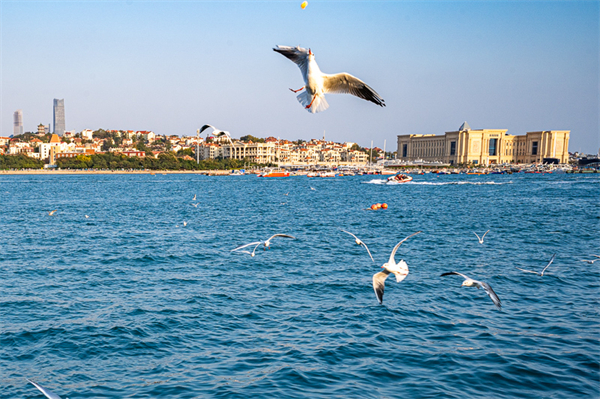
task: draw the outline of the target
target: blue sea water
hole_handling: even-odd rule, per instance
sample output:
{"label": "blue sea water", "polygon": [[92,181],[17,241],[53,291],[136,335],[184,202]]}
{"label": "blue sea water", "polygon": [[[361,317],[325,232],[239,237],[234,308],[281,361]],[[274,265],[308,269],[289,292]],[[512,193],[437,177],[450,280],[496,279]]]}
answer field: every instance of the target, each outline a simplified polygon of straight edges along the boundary
{"label": "blue sea water", "polygon": [[[65,398],[247,398],[251,397],[338,398],[597,398],[600,394],[600,263],[581,262],[600,254],[600,181],[595,175],[415,175],[413,183],[390,185],[375,176],[312,179],[304,177],[276,178],[157,175],[126,175],[0,176],[0,396],[4,398],[43,398],[25,378],[38,382]],[[404,242],[395,258],[407,261],[411,273],[400,283],[389,277],[382,306],[377,302],[371,281],[399,240],[421,229],[422,233]],[[458,271],[490,284],[503,302],[499,311],[484,291],[461,286],[461,276],[440,276],[441,272]],[[262,240],[276,233],[293,234],[297,239],[275,238],[269,251],[258,249],[255,257],[229,250],[248,242]],[[354,233],[370,246],[374,261],[341,228]],[[516,267],[541,271],[555,252],[556,259],[543,277],[519,271]],[[389,204],[388,210],[364,210],[377,201]],[[490,230],[481,245],[473,233],[480,235]]]}

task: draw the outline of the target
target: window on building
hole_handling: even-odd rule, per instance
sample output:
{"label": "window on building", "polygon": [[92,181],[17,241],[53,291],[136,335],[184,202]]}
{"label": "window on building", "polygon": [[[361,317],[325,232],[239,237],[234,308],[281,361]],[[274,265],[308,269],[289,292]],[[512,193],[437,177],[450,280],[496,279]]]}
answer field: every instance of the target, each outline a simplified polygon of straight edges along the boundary
{"label": "window on building", "polygon": [[455,141],[451,141],[450,144],[450,154],[451,156],[456,155],[456,143]]}
{"label": "window on building", "polygon": [[533,141],[532,144],[532,155],[537,155],[538,153],[538,143],[537,141]]}
{"label": "window on building", "polygon": [[489,144],[489,155],[492,156],[496,156],[497,154],[497,145],[498,139],[496,138],[492,138],[494,139],[490,139]]}
{"label": "window on building", "polygon": [[403,144],[402,151],[402,157],[407,157],[407,144]]}

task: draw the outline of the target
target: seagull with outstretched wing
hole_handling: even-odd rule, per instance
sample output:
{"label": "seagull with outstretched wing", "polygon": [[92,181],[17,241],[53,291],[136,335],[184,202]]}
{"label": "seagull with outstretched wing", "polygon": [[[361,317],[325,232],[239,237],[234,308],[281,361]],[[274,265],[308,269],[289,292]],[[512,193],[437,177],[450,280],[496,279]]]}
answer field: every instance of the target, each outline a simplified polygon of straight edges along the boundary
{"label": "seagull with outstretched wing", "polygon": [[214,130],[209,134],[216,138],[221,137],[226,137],[230,143],[232,145],[233,145],[233,141],[232,141],[230,133],[227,131],[223,131],[218,129],[211,125],[206,124],[200,129],[199,133],[201,133],[207,129],[211,128]]}
{"label": "seagull with outstretched wing", "polygon": [[483,244],[485,235],[491,230],[487,230],[483,235],[484,236],[480,237],[476,234],[478,233],[474,233],[477,237],[479,241],[480,244]]}
{"label": "seagull with outstretched wing", "polygon": [[356,244],[359,245],[364,246],[373,262],[374,262],[374,260],[369,249],[366,244],[355,235],[354,234],[342,229],[340,230],[354,237],[355,241]]}
{"label": "seagull with outstretched wing", "polygon": [[517,267],[516,268],[522,271],[539,275],[539,276],[543,276],[546,270],[553,262],[556,256],[556,254],[554,254],[547,265],[544,268],[541,273],[524,269]]}
{"label": "seagull with outstretched wing", "polygon": [[378,302],[382,305],[385,285],[385,281],[390,273],[393,273],[396,277],[397,282],[404,280],[409,273],[408,265],[404,260],[400,260],[400,262],[396,263],[394,257],[400,245],[408,239],[422,232],[418,231],[405,238],[394,247],[391,253],[389,260],[382,267],[384,270],[378,273],[373,276],[373,286]]}
{"label": "seagull with outstretched wing", "polygon": [[281,54],[296,64],[300,68],[305,85],[301,88],[297,90],[289,89],[295,92],[306,90],[297,96],[298,101],[311,113],[317,113],[325,110],[329,107],[324,95],[330,93],[350,94],[384,107],[386,103],[377,92],[361,80],[347,73],[327,74],[321,72],[315,60],[315,57],[311,50],[299,47],[282,46],[278,46],[272,49]]}
{"label": "seagull with outstretched wing", "polygon": [[469,287],[474,286],[479,289],[483,288],[484,290],[492,300],[498,309],[501,309],[501,302],[499,298],[490,285],[485,282],[474,280],[470,278],[463,274],[456,272],[448,272],[440,275],[442,276],[453,275],[457,275],[461,276],[465,279],[461,286],[465,286]]}

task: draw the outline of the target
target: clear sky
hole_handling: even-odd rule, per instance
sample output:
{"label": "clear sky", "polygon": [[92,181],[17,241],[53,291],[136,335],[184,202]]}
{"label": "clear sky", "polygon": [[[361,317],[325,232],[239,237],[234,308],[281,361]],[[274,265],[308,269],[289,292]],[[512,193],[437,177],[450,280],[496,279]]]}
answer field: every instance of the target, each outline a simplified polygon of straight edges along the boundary
{"label": "clear sky", "polygon": [[[387,139],[387,149],[396,150],[397,134],[444,134],[467,121],[472,128],[502,128],[515,135],[538,130],[571,130],[570,151],[597,152],[600,146],[599,83],[600,1],[355,1],[311,0],[303,11],[299,1],[1,1],[1,111],[0,136],[12,135],[13,111],[23,109],[24,131],[36,131],[38,123],[51,124],[53,98],[65,99],[66,130],[99,129],[151,130],[158,134],[193,135],[202,124],[211,124],[238,137],[249,134],[260,137],[272,136],[290,139],[326,138],[382,147]],[[351,95],[328,94],[329,110],[316,114],[307,113],[288,89],[304,86],[298,67],[272,49],[275,45],[310,46],[323,73],[349,72],[366,82],[386,100],[385,109]]]}

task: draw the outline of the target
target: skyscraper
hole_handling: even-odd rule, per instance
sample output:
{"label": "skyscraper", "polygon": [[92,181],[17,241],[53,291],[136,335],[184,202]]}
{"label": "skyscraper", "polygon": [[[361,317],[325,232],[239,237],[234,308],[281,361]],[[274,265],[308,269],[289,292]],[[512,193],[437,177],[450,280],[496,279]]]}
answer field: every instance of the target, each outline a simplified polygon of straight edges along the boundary
{"label": "skyscraper", "polygon": [[54,99],[53,113],[54,117],[53,116],[54,133],[60,136],[63,136],[65,129],[65,116],[64,103],[64,99]]}
{"label": "skyscraper", "polygon": [[22,110],[18,110],[14,112],[14,120],[13,131],[13,135],[18,135],[23,134],[23,119]]}

